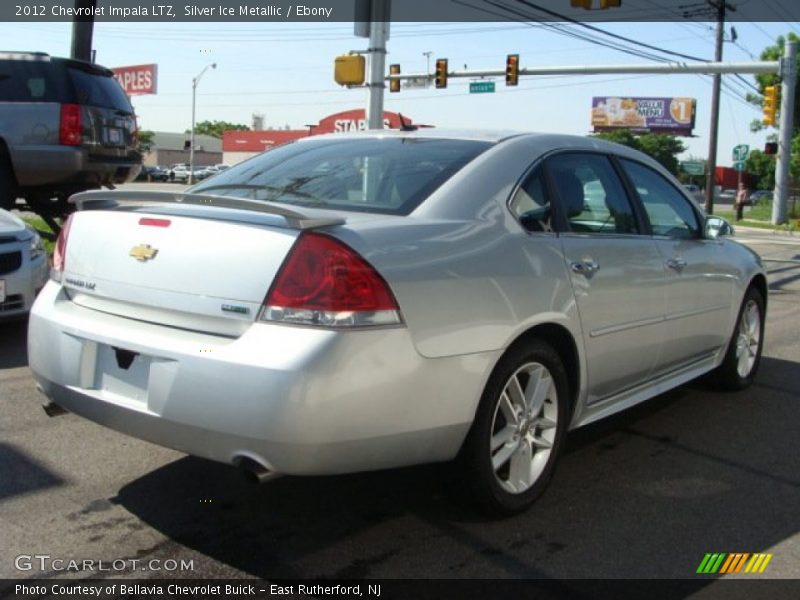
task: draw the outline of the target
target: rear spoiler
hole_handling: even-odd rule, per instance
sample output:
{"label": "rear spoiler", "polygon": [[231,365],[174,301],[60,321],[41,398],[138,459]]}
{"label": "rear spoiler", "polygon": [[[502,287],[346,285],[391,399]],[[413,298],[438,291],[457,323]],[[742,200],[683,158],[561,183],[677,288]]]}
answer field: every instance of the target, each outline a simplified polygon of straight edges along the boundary
{"label": "rear spoiler", "polygon": [[102,190],[77,193],[70,197],[69,202],[75,204],[79,211],[90,210],[113,209],[123,207],[142,207],[175,204],[243,210],[284,217],[290,227],[303,230],[343,224],[347,221],[340,217],[314,217],[276,203],[224,196],[205,194],[140,191],[108,191]]}

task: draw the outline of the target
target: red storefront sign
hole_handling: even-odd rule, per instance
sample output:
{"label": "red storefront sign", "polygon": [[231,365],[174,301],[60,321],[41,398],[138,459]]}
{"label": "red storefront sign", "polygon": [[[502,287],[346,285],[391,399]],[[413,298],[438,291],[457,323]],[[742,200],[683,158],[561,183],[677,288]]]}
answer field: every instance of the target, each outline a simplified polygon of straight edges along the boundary
{"label": "red storefront sign", "polygon": [[[317,125],[312,125],[302,130],[231,131],[223,132],[223,152],[260,152],[302,137],[321,134],[353,132],[368,129],[364,109],[356,109],[330,115],[320,120]],[[385,129],[399,129],[401,125],[401,119],[397,113],[383,111],[383,124]],[[404,116],[404,120],[407,125],[412,123],[411,119]]]}
{"label": "red storefront sign", "polygon": [[148,64],[113,68],[114,77],[118,80],[124,91],[130,96],[134,95],[157,94],[157,64]]}

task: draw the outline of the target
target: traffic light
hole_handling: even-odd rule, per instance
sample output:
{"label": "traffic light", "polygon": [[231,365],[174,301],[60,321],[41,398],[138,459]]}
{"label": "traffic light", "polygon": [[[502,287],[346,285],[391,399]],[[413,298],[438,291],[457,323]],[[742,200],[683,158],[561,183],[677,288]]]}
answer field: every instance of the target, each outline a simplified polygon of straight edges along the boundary
{"label": "traffic light", "polygon": [[768,155],[777,155],[778,151],[778,146],[777,142],[766,142],[763,154]]}
{"label": "traffic light", "polygon": [[519,81],[519,54],[509,54],[507,56],[505,77],[506,85],[509,86],[517,86]]}
{"label": "traffic light", "polygon": [[[399,92],[401,88],[401,81],[398,79],[390,79],[389,88],[389,92]],[[392,64],[389,68],[390,75],[400,75],[400,64]]]}
{"label": "traffic light", "polygon": [[337,83],[341,85],[362,85],[365,80],[365,59],[363,55],[355,54],[350,54],[335,57],[334,74],[334,78]]}
{"label": "traffic light", "polygon": [[435,76],[435,87],[438,89],[447,87],[448,69],[448,59],[436,59]]}
{"label": "traffic light", "polygon": [[778,101],[779,89],[777,85],[766,86],[764,91],[763,106],[763,124],[774,126],[776,123],[776,115],[778,108]]}
{"label": "traffic light", "polygon": [[592,0],[570,0],[571,7],[576,8],[591,9]]}

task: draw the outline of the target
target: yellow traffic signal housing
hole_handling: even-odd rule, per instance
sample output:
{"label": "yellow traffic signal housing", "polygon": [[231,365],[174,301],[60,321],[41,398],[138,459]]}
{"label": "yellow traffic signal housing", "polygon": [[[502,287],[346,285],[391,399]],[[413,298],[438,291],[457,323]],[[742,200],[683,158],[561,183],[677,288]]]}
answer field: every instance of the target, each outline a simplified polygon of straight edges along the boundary
{"label": "yellow traffic signal housing", "polygon": [[[399,92],[401,88],[401,81],[398,79],[391,79],[389,83],[389,91],[394,93],[395,92]],[[400,64],[391,64],[389,68],[390,75],[400,75]]]}
{"label": "yellow traffic signal housing", "polygon": [[362,85],[365,80],[365,60],[364,55],[354,54],[336,56],[334,70],[334,80],[340,85]]}
{"label": "yellow traffic signal housing", "polygon": [[509,54],[507,56],[505,76],[506,86],[517,86],[519,81],[519,54]]}
{"label": "yellow traffic signal housing", "polygon": [[578,8],[591,9],[592,0],[570,0],[570,5],[574,8]]}
{"label": "yellow traffic signal housing", "polygon": [[447,87],[448,73],[448,59],[436,59],[435,78],[435,87],[438,89],[445,88]]}
{"label": "yellow traffic signal housing", "polygon": [[766,86],[764,90],[763,107],[763,124],[773,126],[776,124],[776,114],[778,110],[778,105],[779,87],[776,85]]}

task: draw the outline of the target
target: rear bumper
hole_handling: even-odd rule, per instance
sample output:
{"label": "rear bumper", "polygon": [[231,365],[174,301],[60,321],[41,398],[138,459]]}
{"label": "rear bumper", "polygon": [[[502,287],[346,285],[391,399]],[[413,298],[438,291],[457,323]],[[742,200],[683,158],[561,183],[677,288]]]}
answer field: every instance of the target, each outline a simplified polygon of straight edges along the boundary
{"label": "rear bumper", "polygon": [[[51,281],[41,293],[31,314],[29,329],[29,360],[36,379],[50,399],[68,410],[129,435],[209,459],[234,464],[242,457],[250,457],[276,473],[303,475],[352,472],[447,460],[455,456],[468,430],[486,377],[497,357],[492,353],[426,360],[416,352],[405,328],[344,332],[257,323],[236,340],[129,320],[77,306],[67,299],[61,287]],[[142,364],[123,372],[109,356],[114,356],[111,346],[138,353]],[[131,376],[136,382],[118,382]]]}
{"label": "rear bumper", "polygon": [[94,186],[125,183],[134,179],[141,168],[139,156],[101,157],[93,158],[85,148],[53,145],[19,146],[14,149],[13,162],[18,185],[23,192],[50,189],[67,192]]}

